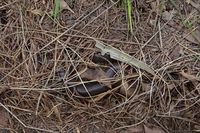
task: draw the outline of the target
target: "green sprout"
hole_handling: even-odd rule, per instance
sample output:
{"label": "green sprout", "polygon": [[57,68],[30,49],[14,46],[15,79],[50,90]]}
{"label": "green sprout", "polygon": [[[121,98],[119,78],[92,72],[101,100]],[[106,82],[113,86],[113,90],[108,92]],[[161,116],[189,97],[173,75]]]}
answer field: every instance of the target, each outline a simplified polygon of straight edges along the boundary
{"label": "green sprout", "polygon": [[128,29],[132,35],[133,31],[133,27],[132,14],[132,5],[131,0],[125,0],[123,1],[124,3],[127,14],[128,22]]}
{"label": "green sprout", "polygon": [[60,11],[60,0],[55,0],[55,6],[53,12],[53,16],[54,20],[57,18],[58,14]]}

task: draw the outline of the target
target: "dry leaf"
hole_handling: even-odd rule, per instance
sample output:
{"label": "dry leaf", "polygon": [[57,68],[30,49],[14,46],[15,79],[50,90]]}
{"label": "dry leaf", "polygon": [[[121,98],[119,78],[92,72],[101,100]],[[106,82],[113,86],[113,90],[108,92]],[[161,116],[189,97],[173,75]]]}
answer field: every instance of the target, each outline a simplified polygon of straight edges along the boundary
{"label": "dry leaf", "polygon": [[190,80],[196,80],[200,81],[200,78],[190,74],[186,73],[182,70],[180,73],[182,76]]}
{"label": "dry leaf", "polygon": [[166,21],[167,21],[171,20],[174,16],[176,12],[175,10],[170,10],[172,11],[167,12],[169,11],[164,11],[162,14],[162,19]]}
{"label": "dry leaf", "polygon": [[107,81],[108,82],[103,81],[103,79],[108,79],[109,78],[105,72],[101,69],[96,69],[98,68],[94,69],[89,69],[89,68],[79,76],[82,76],[80,77],[84,79],[84,78],[88,80],[95,80],[99,82],[104,84],[110,88],[111,88],[111,83]]}
{"label": "dry leaf", "polygon": [[53,107],[51,110],[50,112],[49,110],[47,117],[49,117],[54,113],[56,117],[57,117],[60,122],[62,122],[62,121],[59,109],[58,108],[59,105],[62,105],[60,103],[54,106]]}
{"label": "dry leaf", "polygon": [[66,9],[73,13],[75,12],[68,6],[70,5],[66,4],[68,3],[64,1],[66,0],[61,0],[60,3],[60,8],[61,10]]}
{"label": "dry leaf", "polygon": [[98,68],[92,69],[88,68],[87,70],[80,75],[82,79],[83,78],[90,80],[97,80],[98,81],[102,79],[106,79],[107,77],[105,72],[101,69],[96,69]]}
{"label": "dry leaf", "polygon": [[57,106],[55,106],[54,111],[55,114],[59,121],[62,122],[62,121],[61,117],[60,112]]}
{"label": "dry leaf", "polygon": [[173,50],[169,55],[169,57],[173,60],[174,60],[180,57],[183,52],[183,48],[180,46],[176,46]]}

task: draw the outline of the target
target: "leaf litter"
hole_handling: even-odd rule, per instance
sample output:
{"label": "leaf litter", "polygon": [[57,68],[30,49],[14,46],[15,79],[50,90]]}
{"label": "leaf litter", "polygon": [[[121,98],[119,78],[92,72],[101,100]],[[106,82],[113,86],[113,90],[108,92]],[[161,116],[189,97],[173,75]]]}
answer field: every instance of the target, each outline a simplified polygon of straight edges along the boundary
{"label": "leaf litter", "polygon": [[[125,131],[134,132],[140,131],[145,132],[179,132],[186,131],[190,132],[199,131],[200,124],[199,117],[199,71],[200,63],[198,59],[194,59],[200,52],[198,42],[198,38],[193,37],[192,29],[198,29],[198,20],[192,19],[199,16],[198,5],[197,1],[184,2],[171,0],[162,2],[157,0],[150,1],[140,0],[131,3],[133,7],[131,12],[134,25],[134,30],[131,36],[128,32],[127,26],[126,13],[123,9],[118,1],[80,0],[61,1],[62,5],[58,5],[63,9],[57,15],[57,26],[47,14],[55,7],[54,2],[46,0],[24,1],[19,1],[3,0],[0,4],[0,11],[3,15],[0,19],[0,47],[0,79],[2,88],[0,94],[0,100],[2,105],[10,115],[7,120],[4,114],[0,120],[2,125],[8,126],[11,123],[13,130],[17,132],[91,132],[121,132]],[[89,82],[94,81],[109,88],[106,92],[101,93],[91,97],[85,97],[77,96],[75,92],[70,89],[73,87],[68,84],[72,78],[79,79],[81,84],[84,78]],[[104,54],[108,53],[119,64],[120,68],[114,78],[107,78],[103,67],[102,69],[90,70],[89,65],[100,69],[102,64],[96,63],[92,61],[92,55],[100,50]],[[152,79],[150,75],[155,76],[155,73],[162,77],[157,80]],[[64,70],[64,78],[57,73],[60,69]],[[83,70],[84,68],[88,68],[84,76],[79,70]],[[183,38],[185,33],[194,39]],[[103,64],[106,68],[111,67],[109,63]],[[142,125],[134,128],[133,125]],[[70,10],[67,4],[70,2]],[[37,107],[38,113],[35,114]],[[150,24],[153,19],[153,25]],[[103,81],[106,77],[106,83]]]}

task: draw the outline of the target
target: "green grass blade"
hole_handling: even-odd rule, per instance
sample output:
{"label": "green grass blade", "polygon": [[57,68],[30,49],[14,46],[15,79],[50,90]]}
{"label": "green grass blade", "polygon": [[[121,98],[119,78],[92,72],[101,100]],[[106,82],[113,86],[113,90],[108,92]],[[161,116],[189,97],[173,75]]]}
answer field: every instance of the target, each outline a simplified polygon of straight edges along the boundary
{"label": "green grass blade", "polygon": [[54,20],[57,18],[58,14],[60,11],[60,0],[55,0],[55,7],[53,12],[53,16]]}
{"label": "green grass blade", "polygon": [[131,33],[133,33],[133,28],[132,15],[132,7],[131,0],[126,0],[127,8],[128,24],[128,28]]}

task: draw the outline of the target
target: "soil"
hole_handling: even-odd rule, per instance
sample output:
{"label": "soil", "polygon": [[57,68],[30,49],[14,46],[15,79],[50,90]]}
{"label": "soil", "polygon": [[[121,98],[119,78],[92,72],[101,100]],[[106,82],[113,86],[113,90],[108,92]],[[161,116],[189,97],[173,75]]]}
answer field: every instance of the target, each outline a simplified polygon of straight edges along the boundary
{"label": "soil", "polygon": [[[122,1],[116,0],[65,0],[64,2],[69,6],[59,12],[55,19],[52,15],[55,5],[54,0],[0,0],[0,104],[1,108],[0,113],[0,132],[36,132],[103,133],[134,133],[139,132],[152,133],[165,133],[200,132],[200,39],[200,0],[188,0],[132,0],[133,31],[131,34],[128,24],[127,13]],[[103,56],[98,48],[95,45],[97,40],[121,51],[141,61],[149,66],[157,75],[153,75],[142,69],[123,61],[112,59],[111,53]],[[82,86],[87,82],[94,82],[107,87],[106,91],[93,95],[81,96],[76,90],[77,84]],[[104,71],[117,64],[117,68],[113,77],[107,77]],[[102,59],[94,60],[94,54],[98,54]]]}

